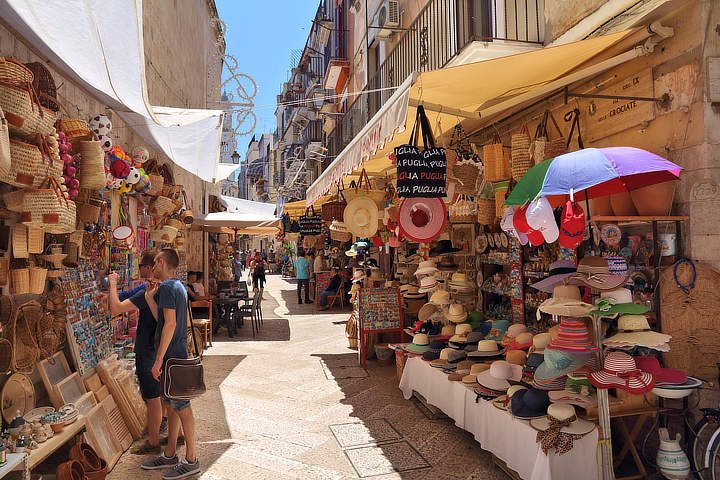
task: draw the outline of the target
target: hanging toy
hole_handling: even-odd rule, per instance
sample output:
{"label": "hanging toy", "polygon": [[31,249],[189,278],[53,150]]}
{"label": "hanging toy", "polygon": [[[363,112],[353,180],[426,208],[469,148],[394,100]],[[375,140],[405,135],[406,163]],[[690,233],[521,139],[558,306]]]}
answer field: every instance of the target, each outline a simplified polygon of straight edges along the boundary
{"label": "hanging toy", "polygon": [[133,189],[132,185],[128,183],[124,180],[120,180],[120,187],[116,189],[119,194],[124,194],[128,193]]}
{"label": "hanging toy", "polygon": [[128,174],[125,179],[126,182],[133,185],[137,184],[140,180],[141,176],[139,170],[135,167],[131,166]]}
{"label": "hanging toy", "polygon": [[98,139],[101,143],[101,147],[104,152],[108,152],[112,149],[113,145],[113,141],[111,137],[107,135],[100,135]]}
{"label": "hanging toy", "polygon": [[149,151],[143,146],[137,146],[133,148],[131,153],[132,161],[137,164],[142,164],[146,162],[149,158]]}
{"label": "hanging toy", "polygon": [[125,159],[126,159],[126,155],[123,149],[118,146],[113,146],[108,153],[108,158],[110,165],[110,171],[113,176],[120,179],[125,179],[130,174],[131,168]]}
{"label": "hanging toy", "polygon": [[88,128],[99,136],[107,136],[112,129],[112,124],[109,118],[106,115],[100,114],[92,118],[88,123]]}
{"label": "hanging toy", "polygon": [[138,193],[144,193],[150,189],[151,183],[149,177],[142,168],[137,168],[140,175],[138,182],[134,184],[134,191]]}

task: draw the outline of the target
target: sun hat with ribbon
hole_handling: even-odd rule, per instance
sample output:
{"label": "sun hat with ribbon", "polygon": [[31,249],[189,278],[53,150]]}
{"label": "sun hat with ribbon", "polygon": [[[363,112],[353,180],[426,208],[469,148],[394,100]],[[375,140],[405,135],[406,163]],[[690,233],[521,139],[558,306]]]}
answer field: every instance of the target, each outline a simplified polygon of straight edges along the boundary
{"label": "sun hat with ribbon", "polygon": [[422,293],[426,293],[434,291],[438,287],[438,283],[436,279],[432,276],[428,276],[421,279],[420,283],[419,292]]}
{"label": "sun hat with ribbon", "polygon": [[522,419],[531,419],[545,416],[550,403],[547,391],[534,388],[529,389],[523,388],[513,394],[510,400],[510,412],[516,417]]}
{"label": "sun hat with ribbon", "polygon": [[565,351],[546,348],[544,352],[544,357],[543,362],[536,370],[534,375],[535,379],[544,380],[551,380],[568,374],[582,367],[587,361],[588,355],[570,353]]}
{"label": "sun hat with ribbon", "polygon": [[499,397],[493,401],[493,406],[494,406],[502,410],[508,410],[512,398],[518,391],[523,390],[527,390],[527,387],[520,385],[511,385],[508,389],[506,394]]}
{"label": "sun hat with ribbon", "polygon": [[610,273],[608,262],[606,258],[595,256],[586,256],[578,263],[577,272],[568,277],[568,283],[578,285],[582,285],[600,291],[615,290],[626,282],[630,278],[626,275],[614,275]]}
{"label": "sun hat with ribbon", "polygon": [[527,327],[523,324],[518,323],[514,323],[509,326],[500,342],[502,346],[506,346],[510,344],[518,335],[527,331]]}
{"label": "sun hat with ribbon", "polygon": [[441,261],[437,264],[437,268],[441,271],[452,271],[456,270],[460,267],[454,260],[452,256],[447,255],[442,257]]}
{"label": "sun hat with ribbon", "polygon": [[530,426],[537,430],[536,442],[540,444],[543,451],[547,456],[550,449],[555,449],[556,455],[562,455],[567,453],[573,449],[573,441],[593,431],[597,427],[594,423],[577,417],[575,409],[572,405],[555,403],[547,407],[547,416],[530,420]]}
{"label": "sun hat with ribbon", "polygon": [[626,353],[617,351],[609,353],[605,358],[603,370],[590,373],[589,378],[590,382],[598,389],[618,388],[636,395],[641,395],[651,391],[655,384],[655,380],[652,374],[643,371],[638,368],[634,358]]}
{"label": "sun hat with ribbon", "polygon": [[639,357],[634,357],[636,364],[639,369],[652,375],[655,379],[656,385],[663,384],[673,384],[677,385],[682,384],[687,380],[687,374],[681,370],[661,367],[657,358],[652,356],[637,356]]}
{"label": "sun hat with ribbon", "polygon": [[622,315],[618,320],[618,333],[610,337],[603,340],[603,344],[614,347],[629,346],[638,346],[651,348],[662,346],[668,343],[672,337],[670,335],[657,332],[651,330],[645,315]]}
{"label": "sun hat with ribbon", "polygon": [[600,349],[593,344],[588,330],[584,323],[581,321],[570,318],[563,318],[560,323],[559,327],[558,338],[554,339],[547,345],[546,349],[559,350],[576,354],[594,354]]}
{"label": "sun hat with ribbon", "polygon": [[559,230],[559,242],[561,246],[571,250],[576,248],[583,242],[585,227],[585,213],[581,206],[569,200],[566,203],[562,212]]}
{"label": "sun hat with ribbon", "polygon": [[447,219],[447,210],[445,204],[441,198],[404,198],[401,204],[398,216],[398,222],[400,229],[401,235],[415,242],[427,242],[437,237],[444,230]]}
{"label": "sun hat with ribbon", "polygon": [[492,327],[484,339],[489,340],[493,340],[499,342],[503,339],[505,333],[510,325],[510,321],[506,320],[493,320],[492,323]]}
{"label": "sun hat with ribbon", "polygon": [[481,385],[492,390],[501,391],[507,390],[510,386],[509,379],[519,381],[522,377],[522,367],[519,365],[515,365],[503,360],[497,360],[492,363],[489,369],[477,375],[477,382]]}
{"label": "sun hat with ribbon", "polygon": [[633,303],[632,292],[627,288],[621,287],[617,289],[601,292],[600,297],[595,304],[595,308],[590,314],[605,317],[613,317],[619,314],[628,314],[639,315],[649,312],[648,306]]}
{"label": "sun hat with ribbon", "polygon": [[575,285],[558,285],[553,290],[553,296],[540,304],[538,311],[553,315],[577,317],[587,316],[592,309],[593,306],[582,301],[579,288]]}
{"label": "sun hat with ribbon", "polygon": [[407,351],[414,353],[422,354],[429,350],[429,338],[427,334],[418,333],[413,336],[413,342],[409,344],[405,347]]}
{"label": "sun hat with ribbon", "polygon": [[379,214],[377,205],[370,198],[364,197],[358,197],[348,202],[344,210],[343,219],[345,224],[350,232],[359,237],[370,237],[374,236],[378,228],[378,220]]}
{"label": "sun hat with ribbon", "polygon": [[454,303],[449,306],[446,318],[453,323],[461,323],[465,321],[467,317],[467,313],[465,309],[464,305],[458,303]]}
{"label": "sun hat with ribbon", "polygon": [[538,353],[542,355],[544,351],[547,346],[552,340],[552,338],[550,334],[546,332],[538,334],[533,337],[533,344],[531,348],[530,346],[529,353]]}
{"label": "sun hat with ribbon", "polygon": [[450,240],[439,240],[436,246],[430,250],[429,255],[431,257],[446,255],[458,252],[462,250],[458,248],[454,248]]}
{"label": "sun hat with ribbon", "polygon": [[516,336],[507,346],[508,351],[517,350],[523,351],[529,349],[533,345],[533,341],[534,335],[530,332],[523,332]]}
{"label": "sun hat with ribbon", "polygon": [[576,272],[576,266],[574,262],[570,260],[558,260],[550,264],[549,277],[532,284],[531,287],[546,293],[553,293],[554,287],[563,283],[571,274]]}
{"label": "sun hat with ribbon", "polygon": [[427,261],[421,261],[415,273],[416,276],[423,275],[435,275],[439,272],[434,261],[429,260]]}
{"label": "sun hat with ribbon", "polygon": [[480,340],[477,345],[477,350],[472,352],[468,353],[468,357],[472,359],[484,359],[489,357],[493,357],[503,355],[506,349],[499,349],[497,342],[492,340]]}

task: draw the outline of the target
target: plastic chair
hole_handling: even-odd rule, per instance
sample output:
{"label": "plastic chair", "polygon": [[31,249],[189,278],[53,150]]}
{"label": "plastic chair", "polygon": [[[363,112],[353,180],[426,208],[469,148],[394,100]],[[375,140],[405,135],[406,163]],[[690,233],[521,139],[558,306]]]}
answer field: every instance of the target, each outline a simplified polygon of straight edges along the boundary
{"label": "plastic chair", "polygon": [[[212,302],[207,300],[197,300],[193,301],[189,301],[191,320],[193,327],[198,329],[203,334],[203,350],[208,346],[212,346],[213,329],[212,326]],[[204,314],[198,317],[195,317],[192,312],[192,308],[208,308],[208,313],[206,318]]]}
{"label": "plastic chair", "polygon": [[[251,322],[253,337],[259,332],[260,322],[258,310],[258,306],[260,302],[259,298],[262,292],[257,292],[251,301],[247,300],[242,300],[238,301],[238,307],[235,313],[237,319],[244,323],[244,318],[249,318]],[[240,304],[245,301],[245,305]]]}

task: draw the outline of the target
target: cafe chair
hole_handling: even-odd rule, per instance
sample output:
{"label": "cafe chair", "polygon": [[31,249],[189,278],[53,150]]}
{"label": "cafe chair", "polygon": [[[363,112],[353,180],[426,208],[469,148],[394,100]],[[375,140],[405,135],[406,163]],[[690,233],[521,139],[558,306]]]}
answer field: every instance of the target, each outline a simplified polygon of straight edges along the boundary
{"label": "cafe chair", "polygon": [[[193,301],[189,301],[191,319],[193,327],[198,329],[203,334],[203,350],[208,346],[212,346],[213,329],[212,326],[212,302],[207,300],[197,300]],[[192,310],[195,308],[204,308],[208,308],[208,314],[193,315]]]}
{"label": "cafe chair", "polygon": [[261,293],[260,291],[250,300],[244,300],[246,305],[242,305],[243,300],[238,301],[238,307],[235,311],[235,321],[239,320],[240,324],[244,324],[244,319],[246,318],[250,319],[251,323],[253,338],[258,331],[259,333],[260,321],[258,308],[260,304]]}

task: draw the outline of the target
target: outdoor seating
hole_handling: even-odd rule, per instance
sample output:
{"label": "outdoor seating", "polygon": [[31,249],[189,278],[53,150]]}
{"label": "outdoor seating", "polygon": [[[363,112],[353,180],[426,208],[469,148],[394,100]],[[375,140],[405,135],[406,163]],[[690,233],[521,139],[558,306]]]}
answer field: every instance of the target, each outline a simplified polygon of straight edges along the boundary
{"label": "outdoor seating", "polygon": [[[250,301],[250,299],[238,301],[237,308],[234,313],[234,319],[237,325],[238,320],[243,326],[245,318],[250,318],[253,337],[259,332],[260,324],[259,306],[261,302],[262,291],[258,291]],[[240,304],[244,301],[245,305]]]}
{"label": "outdoor seating", "polygon": [[[213,311],[212,306],[212,302],[208,300],[198,300],[194,301],[189,301],[189,305],[191,318],[191,322],[194,328],[196,328],[203,334],[203,347],[212,346],[213,328],[212,313]],[[206,308],[208,309],[207,313],[193,313],[193,308]]]}

